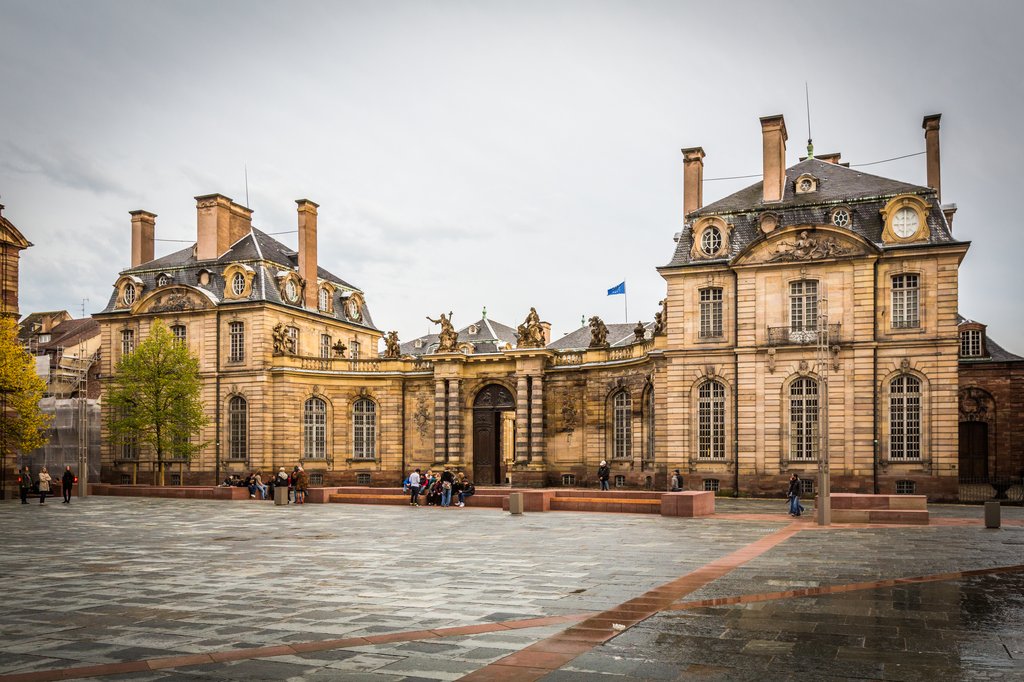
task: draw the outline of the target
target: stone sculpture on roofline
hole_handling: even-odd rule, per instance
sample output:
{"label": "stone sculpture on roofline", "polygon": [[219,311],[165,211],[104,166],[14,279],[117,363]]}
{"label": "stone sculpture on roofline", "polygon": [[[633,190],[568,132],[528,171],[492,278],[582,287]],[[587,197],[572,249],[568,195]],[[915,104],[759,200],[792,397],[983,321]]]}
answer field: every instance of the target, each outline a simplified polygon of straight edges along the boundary
{"label": "stone sculpture on roofline", "polygon": [[384,355],[385,358],[399,358],[401,354],[399,338],[397,332],[398,331],[391,331],[386,334],[385,341],[386,347]]}
{"label": "stone sculpture on roofline", "polygon": [[589,324],[592,338],[589,347],[596,348],[608,347],[607,336],[608,330],[605,324],[601,318],[597,316],[592,316],[589,321]]}
{"label": "stone sculpture on roofline", "polygon": [[437,350],[438,353],[451,353],[458,352],[458,334],[451,323],[452,311],[450,311],[447,317],[441,312],[440,319],[434,319],[427,316],[428,321],[441,325],[441,330],[439,336],[439,344]]}
{"label": "stone sculpture on roofline", "polygon": [[517,327],[518,348],[542,348],[545,346],[544,331],[539,316],[534,307],[531,307],[528,315],[523,323]]}

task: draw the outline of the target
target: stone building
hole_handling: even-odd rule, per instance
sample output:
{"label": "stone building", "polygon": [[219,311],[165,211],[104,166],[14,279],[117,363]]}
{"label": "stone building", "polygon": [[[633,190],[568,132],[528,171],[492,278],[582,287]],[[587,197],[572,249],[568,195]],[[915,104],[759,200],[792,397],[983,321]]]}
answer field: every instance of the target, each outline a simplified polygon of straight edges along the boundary
{"label": "stone building", "polygon": [[[516,330],[485,317],[458,331],[443,313],[440,332],[400,345],[396,334],[385,334],[372,323],[365,292],[317,266],[316,203],[298,200],[299,248],[292,251],[251,225],[252,211],[220,195],[197,197],[197,245],[154,261],[154,214],[132,211],[132,264],[118,277],[108,306],[95,316],[102,326],[105,377],[159,317],[199,355],[211,425],[199,438],[211,444],[198,458],[178,469],[181,482],[212,483],[227,474],[303,463],[315,484],[396,485],[410,468],[448,466],[464,469],[479,484],[590,485],[600,459],[609,461],[615,486],[664,486],[672,469],[680,468],[690,488],[778,495],[791,470],[811,479],[826,435],[835,490],[919,492],[944,500],[957,496],[958,438],[963,409],[957,388],[961,339],[957,314],[957,270],[969,246],[951,233],[953,207],[940,204],[938,116],[926,116],[927,188],[864,173],[841,164],[838,153],[808,158],[786,168],[786,123],[778,116],[762,118],[764,180],[707,206],[702,201],[704,150],[684,149],[684,224],[666,264],[658,268],[668,290],[651,323],[609,326],[594,317],[586,327],[552,343],[548,326],[533,308]],[[152,480],[152,457],[129,444],[104,443],[104,481]]]}
{"label": "stone building", "polygon": [[0,203],[0,314],[19,318],[18,298],[19,290],[19,270],[20,252],[32,245],[16,227],[2,213],[5,207]]}

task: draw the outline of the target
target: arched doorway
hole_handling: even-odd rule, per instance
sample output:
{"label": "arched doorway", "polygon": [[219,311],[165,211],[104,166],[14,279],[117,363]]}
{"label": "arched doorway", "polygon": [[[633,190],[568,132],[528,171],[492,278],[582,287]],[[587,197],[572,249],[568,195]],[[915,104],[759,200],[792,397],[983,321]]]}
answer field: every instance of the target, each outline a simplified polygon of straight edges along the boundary
{"label": "arched doorway", "polygon": [[504,464],[502,456],[506,444],[503,413],[515,410],[515,400],[508,389],[498,384],[491,384],[486,386],[477,393],[473,407],[473,478],[477,484],[491,485],[504,483]]}

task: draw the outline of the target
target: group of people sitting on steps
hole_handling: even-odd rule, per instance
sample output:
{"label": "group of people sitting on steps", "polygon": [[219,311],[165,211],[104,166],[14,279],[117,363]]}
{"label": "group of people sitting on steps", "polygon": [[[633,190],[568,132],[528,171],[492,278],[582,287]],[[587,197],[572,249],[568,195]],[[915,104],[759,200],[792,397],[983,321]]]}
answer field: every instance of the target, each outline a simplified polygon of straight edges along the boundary
{"label": "group of people sitting on steps", "polygon": [[463,472],[454,473],[447,467],[440,473],[429,470],[423,475],[418,467],[413,471],[403,483],[403,490],[410,494],[410,506],[419,506],[419,496],[424,494],[426,506],[432,506],[449,507],[454,493],[457,500],[456,507],[465,507],[465,499],[475,494],[475,487]]}

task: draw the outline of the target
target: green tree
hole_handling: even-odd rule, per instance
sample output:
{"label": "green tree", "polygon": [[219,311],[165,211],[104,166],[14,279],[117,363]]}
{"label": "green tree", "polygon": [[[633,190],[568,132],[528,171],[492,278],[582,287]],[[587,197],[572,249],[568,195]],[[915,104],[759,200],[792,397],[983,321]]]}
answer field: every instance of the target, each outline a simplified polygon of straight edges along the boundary
{"label": "green tree", "polygon": [[147,445],[156,454],[158,485],[163,485],[166,460],[189,460],[206,445],[195,442],[194,437],[209,421],[204,412],[200,397],[201,383],[198,360],[189,350],[186,344],[179,342],[162,322],[155,320],[148,338],[140,343],[134,352],[121,358],[116,367],[115,374],[107,400],[110,408],[108,425],[114,442]]}
{"label": "green tree", "polygon": [[[49,438],[44,434],[52,418],[39,410],[39,402],[45,392],[46,384],[36,373],[34,358],[19,345],[17,338],[17,323],[13,318],[3,315],[0,319],[0,468],[6,473],[8,454],[14,455],[17,451],[28,452],[44,446]],[[5,483],[6,476],[0,483]]]}

